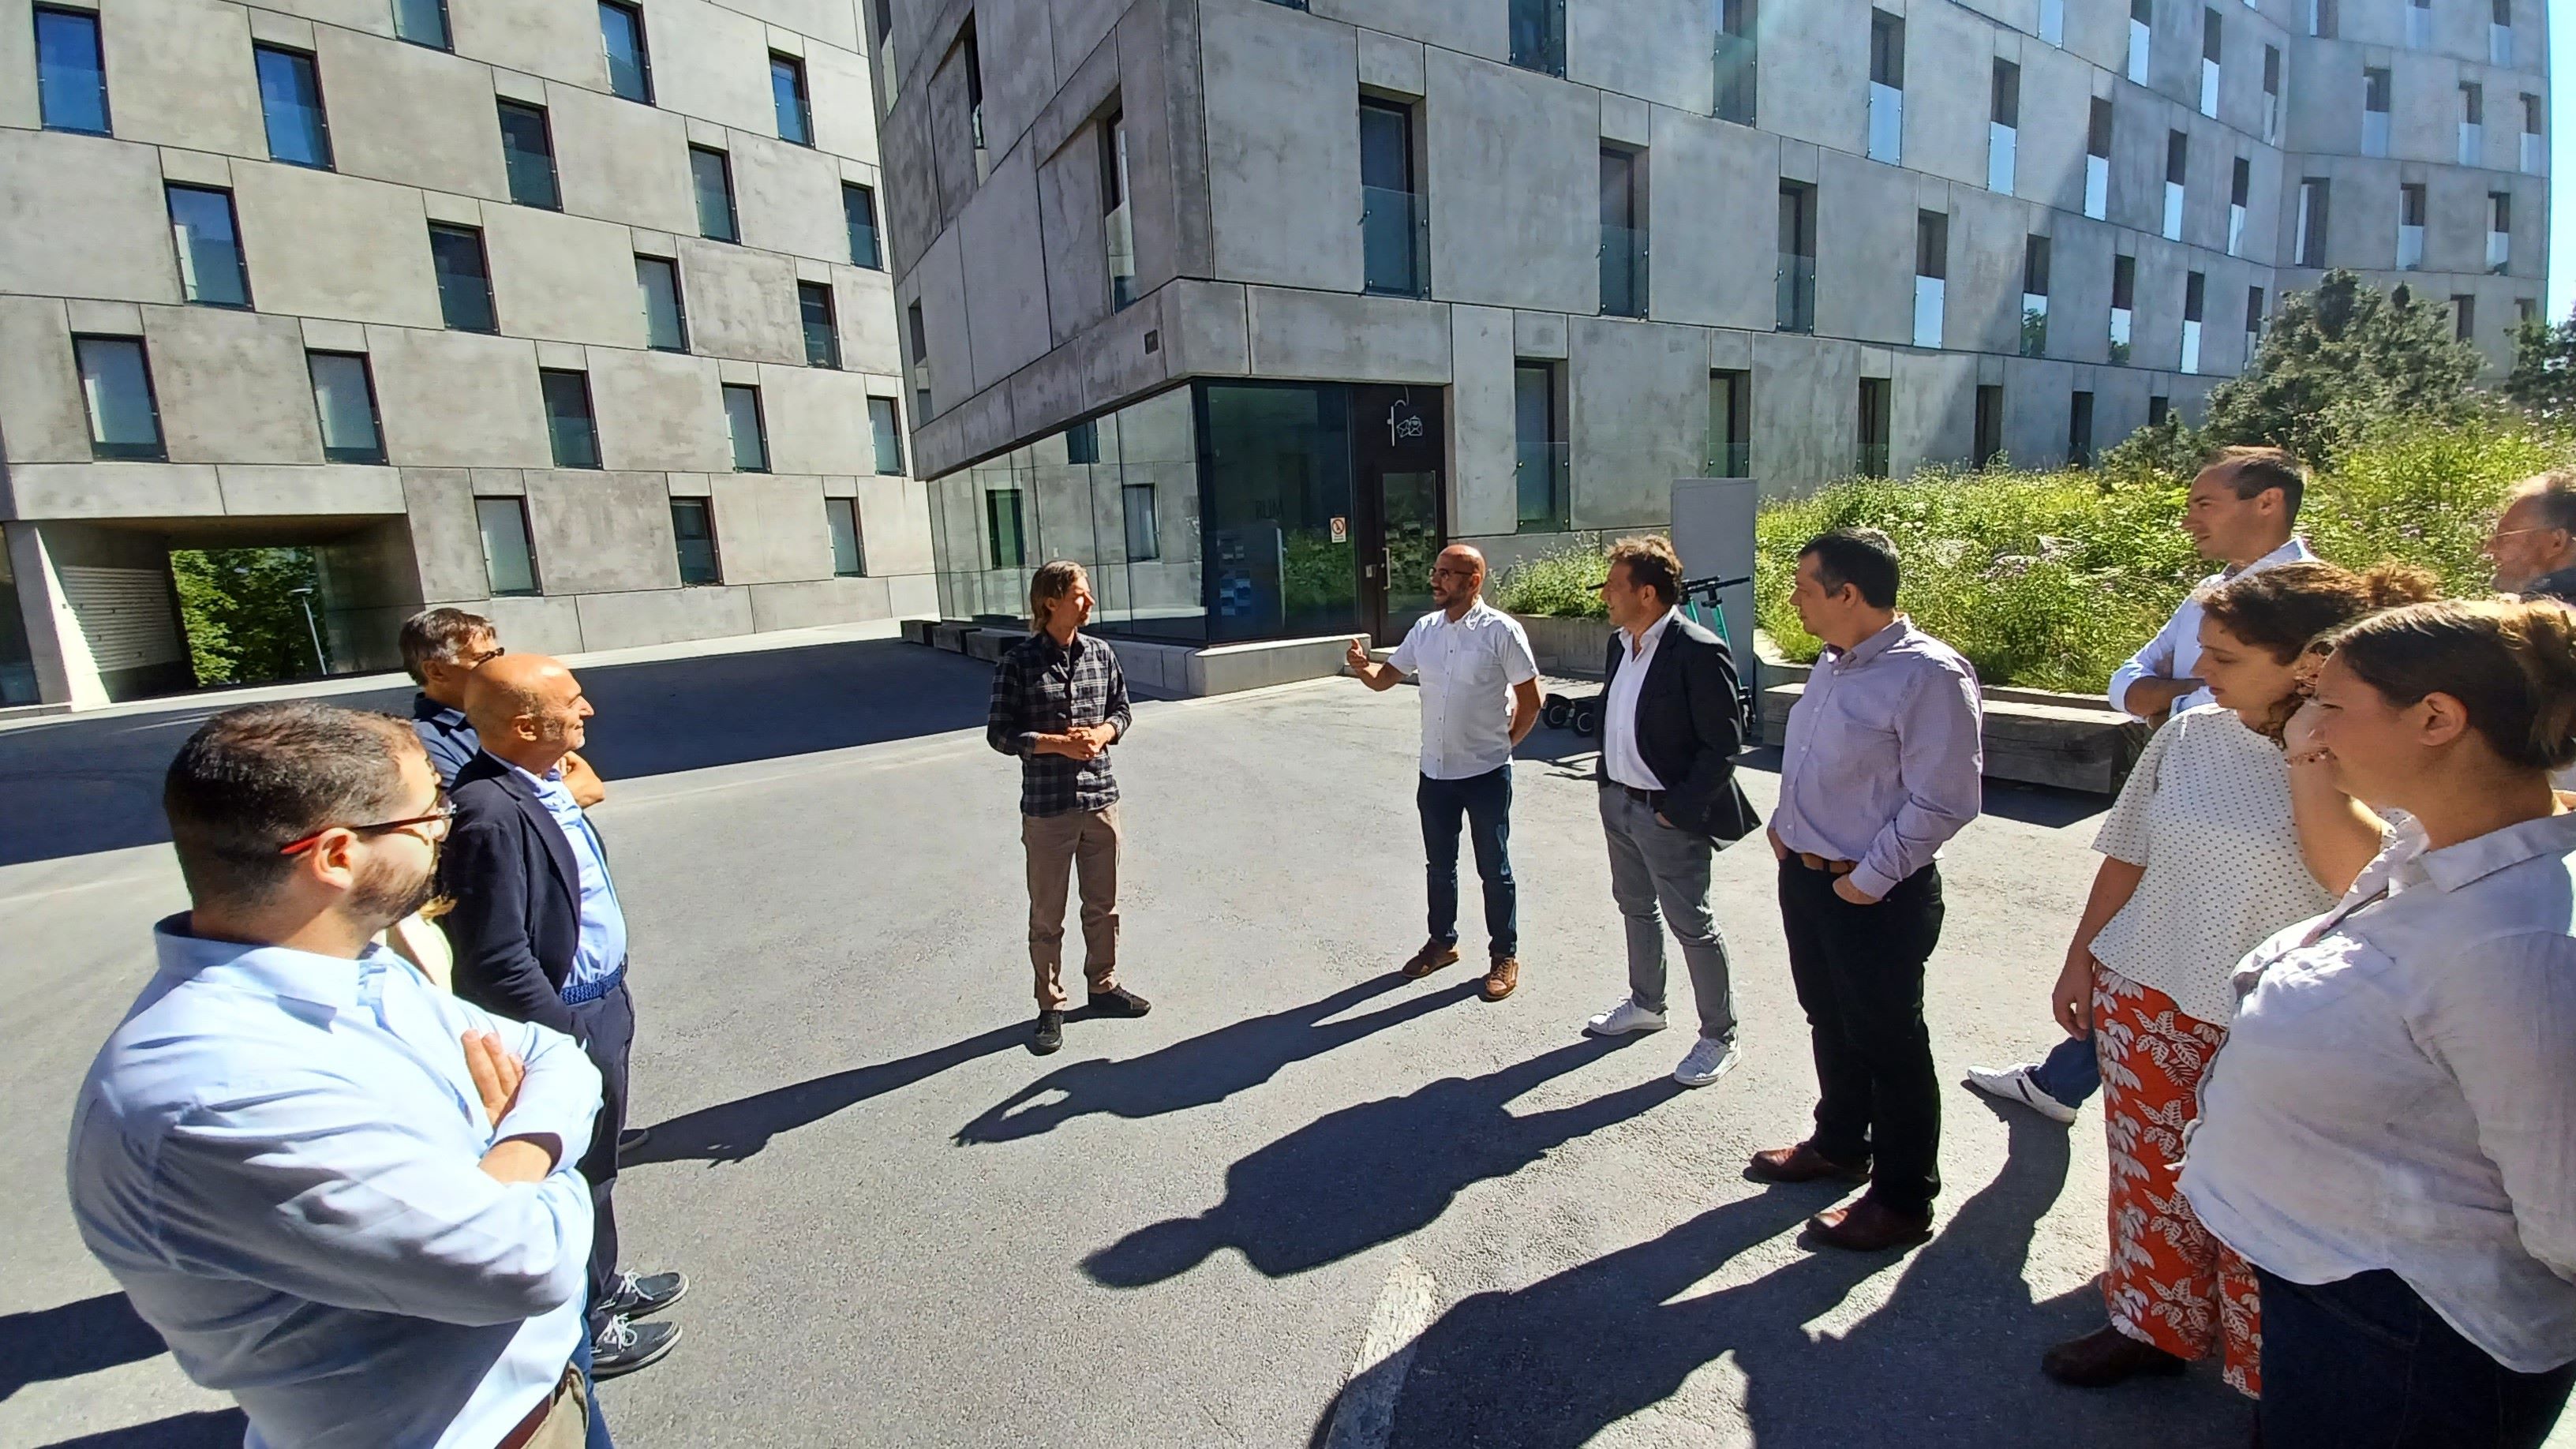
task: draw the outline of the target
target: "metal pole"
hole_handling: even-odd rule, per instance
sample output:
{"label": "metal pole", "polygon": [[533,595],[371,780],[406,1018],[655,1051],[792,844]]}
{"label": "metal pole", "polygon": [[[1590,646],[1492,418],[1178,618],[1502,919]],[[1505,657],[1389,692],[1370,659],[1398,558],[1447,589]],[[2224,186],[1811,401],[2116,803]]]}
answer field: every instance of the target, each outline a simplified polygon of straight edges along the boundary
{"label": "metal pole", "polygon": [[318,673],[324,676],[328,675],[328,665],[310,601],[313,591],[312,587],[300,587],[290,591],[301,607],[306,619],[316,658]]}

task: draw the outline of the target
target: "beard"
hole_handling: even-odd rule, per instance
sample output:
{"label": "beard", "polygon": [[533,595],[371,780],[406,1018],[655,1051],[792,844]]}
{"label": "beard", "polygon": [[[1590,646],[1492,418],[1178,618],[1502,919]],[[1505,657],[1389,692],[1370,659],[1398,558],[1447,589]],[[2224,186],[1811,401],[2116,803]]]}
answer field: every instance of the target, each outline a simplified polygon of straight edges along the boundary
{"label": "beard", "polygon": [[429,902],[434,892],[434,871],[428,867],[408,873],[392,861],[371,862],[352,888],[347,910],[372,935],[414,914]]}

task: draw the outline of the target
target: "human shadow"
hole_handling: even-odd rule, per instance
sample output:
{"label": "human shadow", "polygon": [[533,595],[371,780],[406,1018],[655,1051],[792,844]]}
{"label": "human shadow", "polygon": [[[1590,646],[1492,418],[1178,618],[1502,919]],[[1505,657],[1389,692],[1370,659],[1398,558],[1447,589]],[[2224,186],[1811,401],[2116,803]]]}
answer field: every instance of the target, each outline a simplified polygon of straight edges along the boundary
{"label": "human shadow", "polygon": [[1563,1108],[1516,1116],[1506,1109],[1511,1100],[1635,1040],[1588,1038],[1483,1076],[1437,1080],[1405,1095],[1382,1098],[1335,1111],[1255,1151],[1228,1168],[1226,1197],[1202,1214],[1150,1224],[1085,1257],[1084,1271],[1105,1286],[1132,1288],[1161,1282],[1191,1270],[1220,1248],[1235,1247],[1258,1271],[1273,1278],[1308,1271],[1419,1230],[1435,1221],[1459,1192],[1479,1181],[1511,1175],[1569,1141],[1635,1116],[1683,1091],[1668,1075]]}
{"label": "human shadow", "polygon": [[1355,1378],[1319,1421],[1314,1442],[1321,1444],[1341,1403],[1358,1395],[1400,1392],[1389,1445],[1577,1444],[1672,1397],[1692,1374],[1728,1353],[1746,1382],[1744,1410],[1758,1444],[1801,1445],[1847,1442],[1974,1446],[2077,1443],[2109,1449],[2154,1449],[2242,1438],[2243,1420],[2213,1373],[2105,1395],[2055,1387],[2035,1367],[2043,1346],[2099,1324],[2100,1294],[2089,1285],[2034,1303],[2023,1276],[2034,1228],[2062,1191],[2070,1155],[2064,1130],[2035,1120],[2011,1120],[2007,1164],[1907,1260],[1887,1302],[1840,1337],[1808,1330],[1891,1258],[1815,1247],[1750,1283],[1681,1297],[1735,1256],[1776,1236],[1834,1197],[1825,1188],[1776,1188],[1719,1206],[1651,1241],[1606,1255],[1519,1290],[1474,1295],[1451,1308],[1417,1339],[1407,1368],[1395,1357],[1371,1373],[1404,1372],[1399,1386]]}
{"label": "human shadow", "polygon": [[689,1112],[652,1125],[649,1138],[635,1151],[620,1154],[621,1168],[693,1159],[714,1165],[740,1162],[763,1150],[777,1134],[812,1124],[866,1100],[909,1087],[963,1063],[1019,1046],[1028,1038],[1026,1025],[997,1027],[951,1044],[904,1058],[857,1067]]}
{"label": "human shadow", "polygon": [[1407,983],[1401,973],[1389,972],[1301,1006],[1238,1021],[1131,1059],[1093,1059],[1070,1063],[1028,1084],[960,1129],[953,1139],[961,1145],[1010,1141],[1045,1133],[1078,1116],[1099,1114],[1138,1119],[1210,1105],[1267,1082],[1289,1064],[1309,1059],[1468,998],[1476,988],[1474,980],[1415,996],[1393,1006],[1337,1021],[1330,1018]]}
{"label": "human shadow", "polygon": [[200,1411],[174,1416],[145,1424],[57,1441],[45,1449],[240,1449],[249,1428],[246,1416],[238,1409]]}
{"label": "human shadow", "polygon": [[30,1383],[68,1378],[157,1356],[166,1350],[161,1335],[137,1315],[126,1295],[117,1291],[45,1309],[0,1315],[0,1400],[5,1400]]}

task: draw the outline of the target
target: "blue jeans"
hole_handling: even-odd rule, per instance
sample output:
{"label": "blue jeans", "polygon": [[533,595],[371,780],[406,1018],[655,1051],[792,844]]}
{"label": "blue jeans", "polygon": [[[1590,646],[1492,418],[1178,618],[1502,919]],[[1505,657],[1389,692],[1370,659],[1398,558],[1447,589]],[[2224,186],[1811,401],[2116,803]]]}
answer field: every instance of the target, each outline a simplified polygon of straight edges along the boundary
{"label": "blue jeans", "polygon": [[1458,858],[1462,816],[1472,844],[1483,893],[1490,956],[1495,959],[1517,955],[1516,890],[1507,855],[1511,794],[1509,763],[1486,774],[1452,781],[1421,776],[1416,796],[1426,854],[1429,938],[1453,945],[1458,941],[1456,922],[1459,903]]}
{"label": "blue jeans", "polygon": [[592,1378],[593,1343],[585,1322],[585,1329],[572,1361],[583,1375],[588,1415],[584,1449],[614,1449],[597,1394],[596,1382]]}
{"label": "blue jeans", "polygon": [[2089,1035],[2084,1038],[2063,1038],[2031,1072],[2030,1079],[2034,1086],[2070,1109],[2079,1107],[2100,1089],[2101,1081],[2097,1051],[2093,1038]]}
{"label": "blue jeans", "polygon": [[2260,1427],[2265,1449],[2340,1449],[2363,1444],[2379,1449],[2536,1449],[2548,1438],[2576,1382],[2576,1362],[2534,1375],[2508,1370],[2451,1327],[2396,1273],[2378,1269],[2325,1285],[2299,1285],[2258,1268],[2262,1324]]}

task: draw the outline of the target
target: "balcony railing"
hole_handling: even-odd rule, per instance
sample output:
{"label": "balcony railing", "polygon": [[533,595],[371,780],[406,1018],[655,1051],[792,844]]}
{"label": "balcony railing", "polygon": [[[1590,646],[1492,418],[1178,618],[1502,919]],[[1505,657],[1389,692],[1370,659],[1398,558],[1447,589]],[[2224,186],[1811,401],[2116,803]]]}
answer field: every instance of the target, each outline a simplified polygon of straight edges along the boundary
{"label": "balcony railing", "polygon": [[2183,183],[2166,182],[2160,234],[2165,240],[2181,240],[2186,189]]}
{"label": "balcony railing", "polygon": [[2365,157],[2384,158],[2390,154],[2391,116],[2387,110],[2368,109],[2363,113],[2362,140],[2362,153]]}
{"label": "balcony railing", "polygon": [[1755,37],[1720,33],[1715,38],[1713,61],[1714,67],[1714,93],[1713,114],[1716,118],[1748,126],[1756,124],[1758,49]]}
{"label": "balcony railing", "polygon": [[2230,203],[2226,254],[2232,257],[2240,255],[2243,235],[2247,219],[2247,209],[2243,204]]}
{"label": "balcony railing", "polygon": [[2049,300],[2044,294],[2023,293],[2020,333],[2020,354],[2027,357],[2044,356],[2046,349]]}
{"label": "balcony railing", "polygon": [[1714,478],[1740,478],[1750,476],[1749,459],[1750,449],[1749,440],[1730,440],[1711,444],[1709,451],[1711,456],[1706,460],[1707,476]]}
{"label": "balcony railing", "polygon": [[1604,225],[1601,230],[1600,255],[1600,311],[1605,315],[1641,318],[1647,316],[1648,288],[1648,236],[1645,229]]}
{"label": "balcony railing", "polygon": [[2084,200],[2083,204],[2084,214],[2089,218],[2097,220],[2106,219],[2107,212],[2108,156],[2088,154],[2085,159]]}
{"label": "balcony railing", "polygon": [[1363,187],[1361,224],[1363,231],[1364,289],[1372,294],[1420,297],[1427,294],[1427,199],[1411,192],[1379,187]]}
{"label": "balcony railing", "polygon": [[2052,46],[2063,47],[2064,0],[2040,0],[2039,17],[2039,34],[2041,39]]}
{"label": "balcony railing", "polygon": [[2506,271],[2510,253],[2509,232],[2489,230],[2486,235],[2485,262],[2488,271],[2500,274]]}
{"label": "balcony railing", "polygon": [[2145,85],[2148,81],[2151,40],[2151,32],[2146,24],[2133,18],[2129,23],[2127,37],[2126,76],[2134,83]]}
{"label": "balcony railing", "polygon": [[2000,195],[2013,195],[2015,186],[2017,141],[2017,127],[1989,122],[1989,151],[1986,186],[1990,191]]}
{"label": "balcony railing", "polygon": [[2204,58],[2201,68],[2199,102],[2199,110],[2204,116],[2215,118],[2218,112],[2221,83],[2221,62]]}
{"label": "balcony railing", "polygon": [[2539,133],[2525,132],[2520,135],[2519,160],[2520,170],[2527,174],[2539,174],[2543,171],[2542,158],[2542,137]]}
{"label": "balcony railing", "polygon": [[1570,522],[1569,446],[1565,441],[1523,441],[1518,444],[1516,462],[1517,532],[1563,532]]}
{"label": "balcony railing", "polygon": [[2185,319],[2182,330],[2181,372],[2187,375],[2197,375],[2200,369],[2203,324],[2197,320]]}
{"label": "balcony railing", "polygon": [[2490,64],[2505,68],[2513,63],[2512,27],[2490,23],[2489,30]]}
{"label": "balcony railing", "polygon": [[1943,319],[1946,284],[1943,278],[1918,275],[1915,279],[1912,340],[1915,347],[1937,349],[1943,345]]}
{"label": "balcony railing", "polygon": [[1873,80],[1869,89],[1867,151],[1869,159],[1893,165],[1900,164],[1903,126],[1903,91]]}
{"label": "balcony railing", "polygon": [[2482,164],[2483,139],[2481,123],[2463,121],[2458,125],[2457,163],[2464,166],[2477,166]]}
{"label": "balcony railing", "polygon": [[1511,65],[1560,77],[1565,74],[1566,31],[1565,0],[1512,0],[1509,15],[1509,58]]}
{"label": "balcony railing", "polygon": [[1855,471],[1858,476],[1883,478],[1889,474],[1890,447],[1886,442],[1862,443],[1856,451]]}
{"label": "balcony railing", "polygon": [[1783,251],[1779,256],[1775,274],[1777,293],[1776,331],[1811,334],[1815,329],[1815,258]]}
{"label": "balcony railing", "polygon": [[2113,307],[2110,314],[2109,339],[2109,360],[2116,365],[2125,365],[2130,361],[2133,311],[2129,308]]}
{"label": "balcony railing", "polygon": [[2396,252],[2396,265],[2399,270],[2415,270],[2421,267],[2424,253],[2425,229],[2422,225],[2401,224],[2398,229]]}

